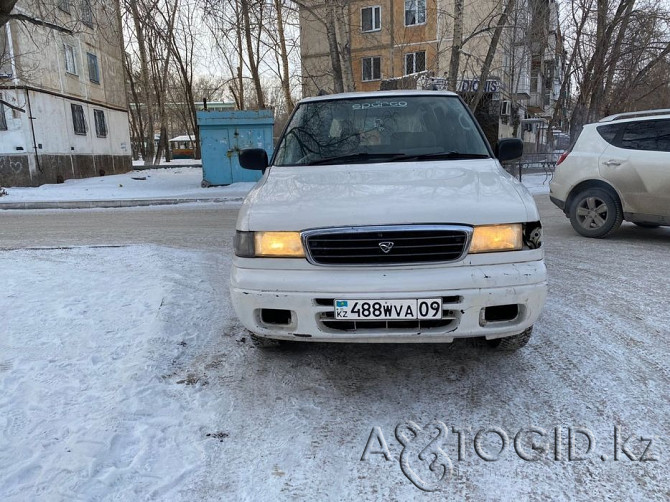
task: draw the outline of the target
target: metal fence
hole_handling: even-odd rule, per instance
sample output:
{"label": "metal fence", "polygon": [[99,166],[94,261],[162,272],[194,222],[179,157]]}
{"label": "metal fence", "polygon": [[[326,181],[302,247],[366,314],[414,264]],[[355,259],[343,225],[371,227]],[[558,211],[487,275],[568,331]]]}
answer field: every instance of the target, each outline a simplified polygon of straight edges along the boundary
{"label": "metal fence", "polygon": [[553,177],[557,161],[562,152],[533,153],[525,153],[520,159],[504,164],[504,168],[511,174],[518,178],[521,182],[523,174],[536,173],[541,173],[545,174],[545,182],[550,181]]}

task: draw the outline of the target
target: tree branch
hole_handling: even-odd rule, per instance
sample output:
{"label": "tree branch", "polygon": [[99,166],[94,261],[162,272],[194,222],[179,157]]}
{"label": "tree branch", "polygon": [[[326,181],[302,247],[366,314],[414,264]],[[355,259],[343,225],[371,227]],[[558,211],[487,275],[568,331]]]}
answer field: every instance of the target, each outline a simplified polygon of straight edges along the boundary
{"label": "tree branch", "polygon": [[12,20],[16,20],[28,23],[35,25],[44,27],[67,34],[72,35],[73,31],[67,28],[36,18],[19,13],[4,15],[0,14],[0,25],[5,23],[1,23],[4,17],[7,21]]}

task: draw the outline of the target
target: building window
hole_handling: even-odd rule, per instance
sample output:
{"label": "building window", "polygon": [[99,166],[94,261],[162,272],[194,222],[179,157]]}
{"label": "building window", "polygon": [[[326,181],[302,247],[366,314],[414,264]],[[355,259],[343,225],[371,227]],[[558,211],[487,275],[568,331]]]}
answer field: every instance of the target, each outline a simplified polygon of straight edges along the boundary
{"label": "building window", "polygon": [[368,32],[377,31],[381,30],[381,6],[375,6],[373,7],[366,7],[361,9],[361,28],[363,32]]}
{"label": "building window", "polygon": [[82,0],[81,5],[81,20],[86,26],[93,27],[93,13],[91,4],[90,0]]}
{"label": "building window", "polygon": [[405,26],[409,26],[413,25],[422,24],[426,22],[426,0],[405,0]]}
{"label": "building window", "polygon": [[59,0],[57,5],[60,10],[69,14],[70,12],[70,1],[68,0]]}
{"label": "building window", "polygon": [[100,74],[99,70],[98,59],[96,55],[89,53],[87,53],[88,64],[89,76],[90,81],[96,83],[100,84]]}
{"label": "building window", "polygon": [[66,72],[77,76],[76,53],[75,48],[71,45],[67,44],[64,44],[65,66]]}
{"label": "building window", "polygon": [[107,137],[107,126],[105,116],[103,110],[94,110],[95,123],[96,131],[96,136],[100,138]]}
{"label": "building window", "polygon": [[82,105],[75,104],[71,104],[72,115],[73,119],[74,132],[78,135],[86,135],[87,131],[86,122]]}
{"label": "building window", "polygon": [[0,131],[7,131],[8,129],[7,123],[6,119],[5,108],[4,104],[0,103]]}
{"label": "building window", "polygon": [[381,57],[369,57],[362,59],[362,81],[372,81],[381,79]]}
{"label": "building window", "polygon": [[405,75],[421,72],[426,70],[426,54],[424,50],[419,52],[409,53],[405,55]]}

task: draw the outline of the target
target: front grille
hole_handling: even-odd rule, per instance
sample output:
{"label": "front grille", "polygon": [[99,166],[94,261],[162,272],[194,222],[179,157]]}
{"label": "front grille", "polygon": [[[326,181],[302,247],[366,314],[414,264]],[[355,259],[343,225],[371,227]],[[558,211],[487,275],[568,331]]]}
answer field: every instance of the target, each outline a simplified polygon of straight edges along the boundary
{"label": "front grille", "polygon": [[457,296],[442,297],[443,310],[441,319],[411,320],[342,320],[334,318],[334,298],[314,298],[314,303],[317,308],[317,321],[321,329],[325,331],[355,332],[360,334],[385,332],[390,331],[407,334],[426,333],[433,331],[442,333],[455,330],[459,325],[461,314],[459,307],[463,297]]}
{"label": "front grille", "polygon": [[466,251],[472,231],[471,227],[451,225],[407,225],[397,226],[353,227],[315,230],[302,232],[308,258],[312,263],[322,265],[394,265],[437,262],[447,262],[459,260]]}

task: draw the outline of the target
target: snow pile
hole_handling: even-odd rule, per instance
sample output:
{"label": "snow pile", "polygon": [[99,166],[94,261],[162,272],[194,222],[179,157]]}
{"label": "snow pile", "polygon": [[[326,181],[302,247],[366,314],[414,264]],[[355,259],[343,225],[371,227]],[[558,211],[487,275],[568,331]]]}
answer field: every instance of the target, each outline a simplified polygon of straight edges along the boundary
{"label": "snow pile", "polygon": [[[202,469],[208,443],[218,442],[215,399],[200,399],[204,384],[183,371],[179,362],[187,346],[204,337],[210,343],[223,335],[213,327],[223,324],[218,317],[227,311],[215,295],[197,253],[149,247],[4,251],[2,257],[3,294],[0,299],[3,321],[0,350],[0,498],[97,500],[112,494],[120,500],[137,500],[139,495],[161,499],[176,490],[187,490],[194,473]],[[198,312],[208,309],[208,304],[215,307],[206,323]],[[188,315],[187,322],[175,322],[175,311]]]}
{"label": "snow pile", "polygon": [[3,198],[3,202],[77,201],[92,200],[107,200],[173,198],[206,199],[226,197],[235,198],[244,197],[255,183],[237,183],[224,187],[201,188],[203,176],[201,167],[185,167],[171,169],[154,169],[135,171],[119,175],[67,180],[61,184],[48,184],[37,187],[15,187],[8,189],[8,195]]}

